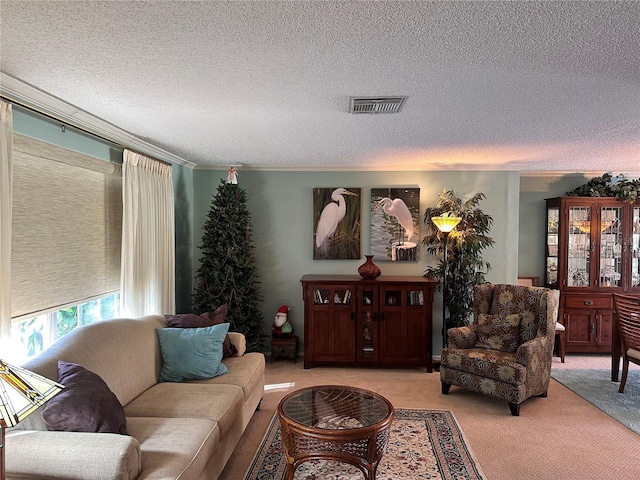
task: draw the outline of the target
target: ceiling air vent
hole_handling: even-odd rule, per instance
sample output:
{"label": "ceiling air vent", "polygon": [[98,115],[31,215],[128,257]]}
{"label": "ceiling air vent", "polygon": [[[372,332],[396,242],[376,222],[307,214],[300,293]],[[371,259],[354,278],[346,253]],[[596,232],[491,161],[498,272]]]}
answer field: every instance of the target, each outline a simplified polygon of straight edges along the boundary
{"label": "ceiling air vent", "polygon": [[397,96],[395,97],[350,97],[349,108],[349,113],[358,114],[387,114],[400,112],[407,98],[406,96]]}

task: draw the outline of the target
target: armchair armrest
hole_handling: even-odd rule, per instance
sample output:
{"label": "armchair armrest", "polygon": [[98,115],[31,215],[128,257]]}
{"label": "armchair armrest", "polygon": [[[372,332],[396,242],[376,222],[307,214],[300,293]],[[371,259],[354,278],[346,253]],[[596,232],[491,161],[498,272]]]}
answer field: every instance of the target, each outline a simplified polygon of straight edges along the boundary
{"label": "armchair armrest", "polygon": [[108,433],[92,433],[24,430],[15,430],[6,434],[6,477],[24,478],[81,480],[90,478],[97,480],[128,480],[137,478],[141,470],[141,457],[140,446],[137,440],[131,436]]}
{"label": "armchair armrest", "polygon": [[548,348],[553,349],[553,344],[550,345],[550,341],[548,336],[539,336],[522,344],[519,346],[516,354],[517,362],[525,366],[528,370],[533,367],[536,367],[544,362],[545,353]]}
{"label": "armchair armrest", "polygon": [[516,361],[524,366],[526,370],[526,396],[541,395],[546,395],[550,380],[553,343],[553,337],[548,336],[539,336],[520,345],[516,354]]}
{"label": "armchair armrest", "polygon": [[243,356],[246,351],[246,340],[245,336],[241,333],[237,332],[228,332],[228,335],[232,344],[236,347],[237,351],[233,356],[236,357]]}
{"label": "armchair armrest", "polygon": [[477,337],[475,326],[465,326],[461,327],[456,327],[448,329],[448,338],[449,348],[466,349],[471,348],[475,345]]}

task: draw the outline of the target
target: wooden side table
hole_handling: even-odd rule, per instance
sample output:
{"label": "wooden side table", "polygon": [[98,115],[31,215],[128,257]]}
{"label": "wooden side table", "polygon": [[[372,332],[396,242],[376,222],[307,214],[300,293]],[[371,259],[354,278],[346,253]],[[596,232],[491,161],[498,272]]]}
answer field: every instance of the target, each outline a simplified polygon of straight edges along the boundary
{"label": "wooden side table", "polygon": [[293,359],[295,364],[297,363],[298,351],[298,337],[294,335],[284,338],[273,338],[271,344],[271,363],[273,363],[274,357],[278,357],[282,356]]}

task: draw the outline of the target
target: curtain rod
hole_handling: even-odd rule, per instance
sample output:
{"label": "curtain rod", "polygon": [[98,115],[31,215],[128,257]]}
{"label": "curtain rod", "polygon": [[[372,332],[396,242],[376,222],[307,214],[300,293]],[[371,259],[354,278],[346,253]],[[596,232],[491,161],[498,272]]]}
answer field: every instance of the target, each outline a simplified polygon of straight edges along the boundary
{"label": "curtain rod", "polygon": [[[148,156],[147,155],[116,142],[71,123],[55,117],[54,116],[43,111],[1,94],[0,95],[0,99],[24,109],[45,117],[58,123],[64,128],[69,127],[88,135],[106,142],[122,149],[126,149],[141,155]],[[174,167],[172,163],[152,157],[148,157],[163,164]]]}

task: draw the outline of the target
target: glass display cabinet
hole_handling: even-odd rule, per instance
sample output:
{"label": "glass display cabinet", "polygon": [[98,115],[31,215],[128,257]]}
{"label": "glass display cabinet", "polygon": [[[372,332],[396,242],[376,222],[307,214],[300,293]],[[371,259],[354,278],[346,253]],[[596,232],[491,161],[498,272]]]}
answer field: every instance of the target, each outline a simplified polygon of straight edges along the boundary
{"label": "glass display cabinet", "polygon": [[545,286],[561,290],[559,320],[566,327],[566,352],[607,352],[611,351],[613,306],[610,292],[640,293],[640,205],[621,202],[612,198],[582,197],[559,197],[546,200]]}

